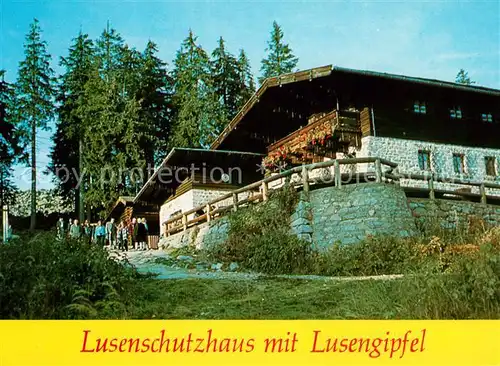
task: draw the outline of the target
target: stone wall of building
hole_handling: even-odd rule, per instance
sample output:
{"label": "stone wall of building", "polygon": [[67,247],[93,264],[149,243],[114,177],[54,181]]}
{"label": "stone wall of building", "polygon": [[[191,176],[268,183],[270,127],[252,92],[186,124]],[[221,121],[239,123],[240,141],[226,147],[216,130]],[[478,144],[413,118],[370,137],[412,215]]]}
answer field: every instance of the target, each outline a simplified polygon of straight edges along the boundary
{"label": "stone wall of building", "polygon": [[408,204],[416,221],[420,225],[428,226],[434,222],[444,228],[455,228],[464,224],[467,225],[473,219],[477,219],[484,220],[484,224],[498,226],[500,223],[500,206],[490,205],[485,205],[478,203],[463,201],[459,201],[439,199],[433,200],[421,198],[408,198]]}
{"label": "stone wall of building", "polygon": [[[203,205],[232,191],[231,189],[223,189],[201,188],[193,188],[193,207]],[[233,203],[233,199],[234,198],[230,197],[215,204],[215,207],[221,207],[230,205]],[[242,200],[247,198],[249,194],[248,192],[238,194],[238,199]]]}
{"label": "stone wall of building", "polygon": [[169,236],[164,237],[159,241],[159,249],[178,248],[189,246],[195,247],[197,249],[203,249],[222,244],[227,238],[228,232],[228,223],[227,216],[214,220],[209,223],[206,222]]}
{"label": "stone wall of building", "polygon": [[[479,148],[445,144],[440,144],[423,141],[408,140],[392,138],[367,136],[362,139],[362,148],[356,152],[356,157],[366,157],[371,156],[383,158],[398,164],[399,172],[423,174],[427,171],[420,170],[418,162],[418,150],[424,150],[430,152],[430,158],[431,170],[439,176],[447,178],[457,178],[474,181],[488,181],[500,183],[500,149]],[[453,167],[453,154],[463,154],[466,174],[462,176],[455,174]],[[495,157],[496,176],[490,176],[486,175],[485,157]],[[435,183],[435,189],[453,189],[462,188],[467,186],[448,183]],[[402,185],[427,188],[427,183],[422,181],[415,181],[401,180]],[[486,189],[488,195],[500,195],[498,190]],[[366,167],[360,167],[360,170],[367,169],[373,170],[373,163]],[[478,189],[474,187],[472,193],[479,193]]]}
{"label": "stone wall of building", "polygon": [[337,242],[343,244],[350,244],[358,242],[364,239],[369,235],[390,235],[406,237],[416,234],[416,226],[407,202],[405,192],[399,187],[387,184],[368,183],[364,184],[355,184],[343,186],[339,189],[331,187],[314,190],[309,193],[309,198],[311,213],[312,242],[319,248],[326,248]]}

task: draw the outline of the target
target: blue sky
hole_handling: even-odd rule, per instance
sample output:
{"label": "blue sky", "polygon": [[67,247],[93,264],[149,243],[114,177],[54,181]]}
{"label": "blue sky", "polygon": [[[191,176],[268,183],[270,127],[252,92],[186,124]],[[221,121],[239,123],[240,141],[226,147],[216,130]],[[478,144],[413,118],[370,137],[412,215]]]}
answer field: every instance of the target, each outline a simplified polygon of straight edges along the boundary
{"label": "blue sky", "polygon": [[[149,38],[158,44],[161,58],[171,64],[177,50],[191,27],[198,37],[199,42],[206,50],[211,52],[220,36],[224,37],[230,50],[235,53],[241,48],[245,49],[251,61],[254,73],[258,75],[273,19],[284,28],[285,39],[299,58],[299,68],[303,69],[331,64],[347,67],[453,81],[459,69],[464,68],[479,85],[500,88],[500,1],[465,2],[449,1],[350,1],[310,2],[302,1],[192,1],[186,2],[164,1],[73,1],[69,0],[37,1],[0,0],[0,68],[7,69],[7,80],[15,81],[19,61],[23,58],[23,43],[29,24],[35,16],[39,19],[49,51],[53,57],[53,68],[59,73],[58,61],[60,56],[66,55],[69,44],[81,29],[93,38],[98,37],[109,21],[121,34],[129,45],[142,50]],[[40,168],[44,168],[48,162],[53,131],[41,134],[38,159]],[[25,167],[16,167],[16,184],[23,190],[29,187],[29,181],[21,177],[25,171]],[[50,177],[41,177],[39,188],[51,187]]]}

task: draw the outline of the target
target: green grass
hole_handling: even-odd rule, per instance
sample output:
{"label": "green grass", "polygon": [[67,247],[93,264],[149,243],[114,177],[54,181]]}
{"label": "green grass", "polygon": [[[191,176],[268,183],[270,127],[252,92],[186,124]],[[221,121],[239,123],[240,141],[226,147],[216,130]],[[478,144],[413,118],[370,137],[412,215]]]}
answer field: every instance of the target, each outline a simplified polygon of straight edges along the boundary
{"label": "green grass", "polygon": [[254,281],[240,281],[188,279],[186,280],[170,280],[148,281],[142,286],[143,297],[138,297],[127,305],[127,313],[123,314],[123,318],[146,319],[157,318],[168,319],[355,319],[498,319],[500,315],[500,307],[498,302],[486,309],[481,301],[457,302],[450,301],[459,292],[445,285],[443,279],[434,279],[440,286],[425,286],[425,280],[403,279],[382,281],[368,280],[352,282],[346,282],[269,279]]}
{"label": "green grass", "polygon": [[[440,253],[437,237],[417,251],[422,254],[417,266],[407,269],[408,276],[402,279],[386,281],[355,281],[307,280],[272,278],[253,280],[216,280],[212,279],[158,280],[139,274],[134,270],[112,260],[104,249],[76,241],[58,241],[52,233],[26,234],[6,245],[0,245],[0,318],[9,319],[266,319],[500,319],[500,227],[490,230],[478,232],[471,242],[480,245],[480,251]],[[316,258],[322,272],[334,265],[333,274],[345,267],[355,275],[392,271],[407,263],[407,254],[400,257],[409,243],[394,239],[375,238],[345,252],[337,248],[326,259]],[[421,240],[413,245],[423,245]]]}

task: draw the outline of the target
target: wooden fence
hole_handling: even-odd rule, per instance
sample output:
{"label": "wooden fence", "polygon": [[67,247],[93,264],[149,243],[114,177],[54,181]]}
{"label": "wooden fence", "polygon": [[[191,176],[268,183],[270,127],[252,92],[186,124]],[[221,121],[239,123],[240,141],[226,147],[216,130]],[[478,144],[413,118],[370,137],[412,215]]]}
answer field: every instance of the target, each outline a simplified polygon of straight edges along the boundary
{"label": "wooden fence", "polygon": [[[397,164],[384,159],[373,157],[363,158],[340,159],[300,166],[293,168],[238,189],[211,201],[206,204],[181,213],[164,222],[163,225],[171,226],[165,233],[169,235],[186,229],[201,222],[210,222],[213,218],[231,211],[237,211],[238,207],[247,205],[254,202],[259,202],[266,201],[269,196],[269,183],[285,178],[288,179],[294,174],[300,174],[301,180],[298,185],[302,186],[303,191],[308,192],[310,184],[322,183],[322,179],[310,179],[310,172],[317,169],[334,167],[333,181],[326,184],[341,188],[343,184],[343,177],[350,174],[341,174],[340,165],[367,164],[374,164],[375,168],[373,172],[365,172],[360,174],[356,174],[356,179],[359,183],[360,177],[366,181],[387,182],[391,181],[398,184]],[[215,204],[232,198],[232,204],[214,208]],[[200,211],[203,210],[205,213],[188,221],[188,216]],[[246,192],[247,198],[240,200],[238,196]],[[386,170],[383,170],[383,166],[387,166]]]}
{"label": "wooden fence", "polygon": [[[209,222],[214,218],[222,215],[230,211],[237,211],[240,206],[245,206],[251,203],[266,201],[269,196],[269,183],[288,178],[288,185],[291,175],[300,174],[300,180],[296,185],[301,186],[304,192],[309,192],[310,185],[319,184],[326,186],[333,186],[340,189],[345,183],[353,183],[353,173],[341,173],[341,165],[374,164],[374,171],[367,170],[359,173],[355,169],[354,178],[354,183],[367,182],[375,182],[380,183],[385,182],[400,185],[401,179],[423,181],[427,183],[427,188],[424,190],[430,199],[435,199],[436,193],[445,194],[450,194],[470,199],[476,198],[483,204],[487,204],[486,188],[500,190],[500,185],[492,182],[476,182],[464,180],[439,177],[434,173],[425,174],[399,173],[397,164],[381,158],[373,157],[366,157],[362,158],[339,159],[295,167],[233,191],[202,205],[176,215],[163,223],[168,229],[165,233],[170,235],[202,222]],[[469,192],[453,190],[438,190],[434,188],[435,183],[450,183],[479,188],[479,194]],[[310,173],[314,170],[333,167],[333,180],[325,183],[321,178],[312,178]],[[233,199],[231,204],[215,208],[214,205],[229,199]],[[188,221],[188,216],[203,210],[205,213]],[[239,195],[246,193],[247,197],[240,200]]]}

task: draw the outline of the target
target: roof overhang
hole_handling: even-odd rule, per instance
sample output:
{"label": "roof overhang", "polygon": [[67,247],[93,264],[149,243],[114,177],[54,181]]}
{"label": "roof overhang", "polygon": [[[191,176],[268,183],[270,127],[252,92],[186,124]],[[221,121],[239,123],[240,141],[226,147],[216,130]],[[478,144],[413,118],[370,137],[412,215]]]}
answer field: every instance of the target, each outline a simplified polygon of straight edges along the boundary
{"label": "roof overhang", "polygon": [[[245,150],[259,152],[265,151],[265,146],[274,142],[283,136],[307,124],[307,117],[312,114],[335,108],[338,101],[337,95],[342,93],[336,90],[346,86],[352,89],[362,90],[364,83],[392,85],[396,83],[404,84],[406,88],[432,88],[439,91],[469,95],[476,98],[481,96],[485,96],[491,99],[500,97],[500,90],[496,89],[472,85],[466,85],[437,80],[346,68],[329,65],[266,79],[262,85],[243,107],[212,144],[210,149],[231,149],[235,146],[245,146]],[[260,134],[260,136],[249,136],[249,134]]]}
{"label": "roof overhang", "polygon": [[106,220],[110,218],[110,217],[115,215],[113,214],[119,211],[121,212],[127,205],[132,204],[133,204],[134,198],[135,197],[125,196],[119,196],[115,203],[114,204],[110,209],[108,214]]}
{"label": "roof overhang", "polygon": [[257,153],[233,151],[215,150],[188,148],[173,148],[143,186],[133,200],[134,203],[141,201],[148,201],[152,193],[156,190],[160,190],[168,188],[174,188],[182,183],[183,179],[193,173],[208,174],[211,169],[218,169],[224,171],[231,169],[240,168],[245,182],[261,179],[262,172],[258,171],[257,166],[262,160],[263,154]]}

